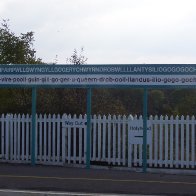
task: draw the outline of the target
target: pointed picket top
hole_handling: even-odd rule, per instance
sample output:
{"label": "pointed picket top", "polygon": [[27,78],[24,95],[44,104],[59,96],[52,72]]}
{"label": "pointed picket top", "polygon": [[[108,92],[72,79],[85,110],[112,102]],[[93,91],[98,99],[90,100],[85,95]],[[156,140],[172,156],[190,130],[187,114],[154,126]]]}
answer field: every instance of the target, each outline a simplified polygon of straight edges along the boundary
{"label": "pointed picket top", "polygon": [[128,121],[130,121],[134,120],[133,116],[131,115],[128,116]]}
{"label": "pointed picket top", "polygon": [[51,114],[49,112],[48,117],[50,120],[51,118]]}
{"label": "pointed picket top", "polygon": [[98,118],[98,120],[101,120],[101,115],[99,113]]}
{"label": "pointed picket top", "polygon": [[20,119],[21,119],[21,114],[17,114],[19,115],[15,114],[16,116],[16,120],[17,118]]}
{"label": "pointed picket top", "polygon": [[109,113],[108,117],[108,121],[111,121],[111,115]]}
{"label": "pointed picket top", "polygon": [[113,120],[116,120],[117,119],[115,114],[114,116],[113,114]]}
{"label": "pointed picket top", "polygon": [[83,117],[80,113],[79,118],[79,119],[83,119]]}
{"label": "pointed picket top", "polygon": [[4,118],[5,114],[4,116],[4,112],[1,116],[1,118]]}
{"label": "pointed picket top", "polygon": [[103,119],[105,122],[107,118],[106,115],[103,115]]}
{"label": "pointed picket top", "polygon": [[194,121],[195,120],[195,116],[193,115],[191,119],[192,120]]}
{"label": "pointed picket top", "polygon": [[161,115],[160,118],[161,122],[164,118],[163,115]]}
{"label": "pointed picket top", "polygon": [[[29,114],[26,114],[27,121],[28,120],[29,120],[30,117]],[[36,116],[37,118],[37,113]]]}
{"label": "pointed picket top", "polygon": [[174,122],[172,121],[174,121],[174,116],[172,114],[170,117],[170,121]]}
{"label": "pointed picket top", "polygon": [[97,118],[96,114],[94,114],[92,118],[93,122],[96,122]]}
{"label": "pointed picket top", "polygon": [[47,114],[45,112],[44,116],[44,120],[47,119]]}
{"label": "pointed picket top", "polygon": [[183,114],[181,117],[181,121],[184,121],[185,118]]}
{"label": "pointed picket top", "polygon": [[132,119],[136,119],[134,120],[138,119],[138,115],[136,114],[134,116],[130,115],[134,118]]}
{"label": "pointed picket top", "polygon": [[169,118],[167,114],[165,117],[165,120],[167,120],[167,122]]}
{"label": "pointed picket top", "polygon": [[143,116],[141,114],[139,117],[139,120],[143,120]]}
{"label": "pointed picket top", "polygon": [[127,120],[127,118],[125,114],[124,114],[122,118],[124,122],[124,120]]}
{"label": "pointed picket top", "polygon": [[17,114],[14,114],[13,119],[16,120],[17,120]]}
{"label": "pointed picket top", "polygon": [[71,119],[72,117],[70,113],[68,116],[68,119]]}
{"label": "pointed picket top", "polygon": [[13,119],[14,115],[12,114],[9,115],[8,113],[8,117],[11,119]]}
{"label": "pointed picket top", "polygon": [[57,117],[60,118],[60,114],[58,114]]}
{"label": "pointed picket top", "polygon": [[38,118],[41,119],[42,119],[42,114],[39,114]]}
{"label": "pointed picket top", "polygon": [[65,112],[62,116],[63,119],[66,119],[67,118],[67,114]]}
{"label": "pointed picket top", "polygon": [[52,117],[54,119],[56,119],[56,114],[53,114]]}
{"label": "pointed picket top", "polygon": [[158,115],[155,115],[154,120],[158,120],[159,119]]}
{"label": "pointed picket top", "polygon": [[75,113],[73,116],[73,119],[77,119],[77,115]]}
{"label": "pointed picket top", "polygon": [[151,114],[149,117],[149,120],[153,120],[153,116]]}
{"label": "pointed picket top", "polygon": [[186,117],[186,120],[190,120],[190,116],[188,114]]}
{"label": "pointed picket top", "polygon": [[84,119],[87,120],[87,116],[88,115],[84,114]]}
{"label": "pointed picket top", "polygon": [[179,120],[179,116],[177,114],[175,119],[178,121]]}
{"label": "pointed picket top", "polygon": [[21,117],[23,120],[26,119],[24,112]]}
{"label": "pointed picket top", "polygon": [[117,118],[119,120],[121,120],[121,115],[118,115]]}

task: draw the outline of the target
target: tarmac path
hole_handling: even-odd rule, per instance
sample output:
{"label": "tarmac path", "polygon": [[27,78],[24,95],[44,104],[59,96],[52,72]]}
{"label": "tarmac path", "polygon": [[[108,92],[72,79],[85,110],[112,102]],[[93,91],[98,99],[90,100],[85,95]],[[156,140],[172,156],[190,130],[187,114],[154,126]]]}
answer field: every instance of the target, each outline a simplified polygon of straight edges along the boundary
{"label": "tarmac path", "polygon": [[94,193],[102,195],[103,194],[126,194],[155,195],[196,195],[196,176],[186,175],[173,175],[163,174],[141,173],[127,171],[98,169],[70,168],[66,167],[48,166],[39,166],[41,165],[34,166],[19,164],[0,164],[0,195],[5,195],[6,190],[22,190],[35,191],[54,191],[58,193],[66,192],[73,193],[79,193],[85,195]]}

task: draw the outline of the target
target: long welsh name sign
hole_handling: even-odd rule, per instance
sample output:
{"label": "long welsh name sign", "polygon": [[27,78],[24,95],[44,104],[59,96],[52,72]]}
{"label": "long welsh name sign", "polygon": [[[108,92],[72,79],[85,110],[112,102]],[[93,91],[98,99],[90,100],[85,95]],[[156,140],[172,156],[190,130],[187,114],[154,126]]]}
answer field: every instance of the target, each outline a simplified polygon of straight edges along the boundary
{"label": "long welsh name sign", "polygon": [[176,86],[189,86],[191,87],[196,86],[196,64],[121,64],[82,65],[49,65],[45,64],[41,65],[5,65],[1,64],[0,67],[0,86],[80,86],[78,87],[85,86],[143,86]]}

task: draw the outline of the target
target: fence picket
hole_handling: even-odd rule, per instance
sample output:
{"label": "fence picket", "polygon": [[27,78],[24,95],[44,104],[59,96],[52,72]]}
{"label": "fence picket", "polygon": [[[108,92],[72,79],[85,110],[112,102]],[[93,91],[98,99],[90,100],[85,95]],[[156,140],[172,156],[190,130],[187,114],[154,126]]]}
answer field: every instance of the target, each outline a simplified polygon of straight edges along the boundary
{"label": "fence picket", "polygon": [[159,166],[162,167],[163,161],[163,117],[161,114],[160,119],[160,128],[159,132],[160,136],[159,141]]}
{"label": "fence picket", "polygon": [[10,123],[11,119],[11,116],[10,115],[6,115],[6,130],[10,130],[10,131],[5,131],[6,141],[6,153],[5,158],[6,156],[6,161],[7,161],[11,158],[9,157],[10,155],[10,149],[11,145],[10,140],[11,134],[9,133],[11,133],[10,125],[11,121]]}
{"label": "fence picket", "polygon": [[112,163],[111,162],[111,115],[109,115],[108,118],[108,164]]}
{"label": "fence picket", "polygon": [[61,162],[60,161],[60,132],[61,122],[61,118],[59,114],[57,116],[57,145],[56,143],[57,147],[57,163]]}
{"label": "fence picket", "polygon": [[98,160],[101,160],[101,143],[102,133],[101,135],[102,131],[101,128],[102,120],[100,114],[98,117],[98,158],[97,156]]}
{"label": "fence picket", "polygon": [[180,144],[181,152],[181,160],[180,158],[181,162],[180,160],[181,166],[182,169],[184,166],[184,116],[181,116],[181,120],[179,121],[181,121],[180,125],[181,135],[180,134],[181,138],[181,146]]}
{"label": "fence picket", "polygon": [[[21,142],[20,141],[19,143],[19,147],[20,145],[20,143],[22,144],[21,147],[21,153],[20,152],[20,147],[19,148],[18,152],[19,156],[18,160],[20,160],[20,154],[21,154],[21,157],[22,161],[24,161],[25,152],[26,148],[25,143],[25,138],[24,140],[25,136],[25,116],[23,113],[21,120],[22,125],[21,126]],[[18,129],[20,133],[20,126]],[[19,136],[20,138],[20,135]]]}
{"label": "fence picket", "polygon": [[103,119],[103,141],[102,145],[103,143],[102,150],[102,158],[104,162],[106,159],[106,117],[104,114]]}
{"label": "fence picket", "polygon": [[158,121],[158,117],[156,114],[154,122],[154,139],[155,137],[154,142],[154,166],[157,167],[158,165],[158,125],[159,119]]}
{"label": "fence picket", "polygon": [[168,117],[166,114],[165,119],[165,124],[164,122],[165,126],[165,136],[164,141],[165,145],[165,149],[164,153],[165,151],[164,157],[165,163],[165,167],[168,167],[168,150],[169,142],[168,137],[169,135],[168,130],[169,132],[168,127],[169,125],[168,121]]}
{"label": "fence picket", "polygon": [[113,157],[113,164],[115,164],[116,160],[116,115],[114,115],[113,118],[113,124],[112,122],[113,127],[112,125],[113,131],[112,129],[113,133],[113,143],[112,147]]}
{"label": "fence picket", "polygon": [[5,139],[5,125],[4,127],[5,123],[5,117],[3,113],[1,116],[0,123],[1,121],[1,154],[0,152],[2,159],[5,155],[4,143]]}
{"label": "fence picket", "polygon": [[[133,146],[130,141],[130,133],[128,133],[128,167],[132,168],[130,167],[132,167],[133,158],[132,154],[133,150]],[[128,121],[132,121],[131,122],[134,120],[130,114],[128,117]]]}
{"label": "fence picket", "polygon": [[18,143],[17,138],[18,140],[17,135],[18,137],[17,131],[18,133],[17,127],[17,123],[18,125],[17,120],[17,116],[15,113],[14,118],[13,133],[13,149],[14,147],[13,152],[13,158],[15,162],[17,159],[17,141]]}
{"label": "fence picket", "polygon": [[117,161],[119,166],[121,163],[121,141],[122,143],[121,134],[121,117],[122,116],[118,115],[118,120],[117,118],[118,124],[118,129],[117,127],[118,136],[118,140],[117,138],[118,142],[117,149],[118,150],[117,153]]}
{"label": "fence picket", "polygon": [[175,164],[176,162],[175,167],[178,168],[179,166],[179,118],[180,117],[176,116],[175,125]]}
{"label": "fence picket", "polygon": [[189,124],[190,126],[190,119],[188,115],[186,118],[186,130],[185,128],[186,134],[186,140],[185,138],[186,144],[186,152],[185,150],[186,154],[185,153],[186,157],[186,160],[185,158],[186,162],[186,168],[189,168],[190,162],[189,164],[190,159],[189,152],[190,150],[189,145],[190,141],[189,137],[190,133],[189,126],[190,128]]}
{"label": "fence picket", "polygon": [[21,150],[20,146],[21,144],[21,140],[22,138],[20,137],[21,131],[22,133],[21,128],[21,116],[20,113],[17,117],[17,115],[15,116],[16,120],[16,131],[15,129],[16,133],[16,138],[13,140],[17,140],[15,141],[16,145],[15,154],[16,152],[15,156],[15,160],[18,160],[19,162],[20,158],[20,153],[21,155],[20,148]]}
{"label": "fence picket", "polygon": [[[74,125],[73,130],[73,162],[75,165],[76,161],[76,128]],[[73,118],[75,121],[77,119],[76,115],[74,115]]]}
{"label": "fence picket", "polygon": [[[83,128],[80,127],[79,130],[79,164],[83,163],[82,162],[82,140],[83,142],[82,137],[83,133],[82,135],[83,131]],[[82,120],[82,115],[80,115],[79,118],[80,119]]]}
{"label": "fence picket", "polygon": [[[153,158],[152,160],[153,155],[152,148],[152,144],[150,144],[149,147],[149,166],[152,167],[152,166]],[[153,116],[150,116],[149,120],[152,127],[152,131],[151,129],[152,133],[152,138],[153,136],[153,125],[152,120],[153,122]],[[153,142],[153,137],[152,140]]]}
{"label": "fence picket", "polygon": [[95,161],[96,159],[96,142],[97,128],[97,118],[95,114],[93,117],[93,159],[91,160]]}
{"label": "fence picket", "polygon": [[62,163],[65,164],[66,151],[65,153],[66,149],[66,145],[65,147],[66,143],[65,145],[66,141],[66,128],[64,123],[66,120],[66,114],[63,114],[62,119],[62,144],[61,148],[62,154]]}
{"label": "fence picket", "polygon": [[[86,164],[86,160],[87,146],[87,129],[88,128],[84,129],[84,164]],[[87,115],[84,115],[84,118],[87,122]],[[92,126],[90,131],[91,133],[92,130]],[[90,153],[91,153],[91,152],[90,151]]]}
{"label": "fence picket", "polygon": [[12,114],[11,116],[10,119],[11,117],[10,126],[10,160],[13,160],[13,140],[14,134],[13,125],[14,121],[13,116]]}
{"label": "fence picket", "polygon": [[42,147],[43,141],[42,143],[43,139],[43,135],[42,137],[43,133],[43,124],[42,126],[43,119],[41,114],[39,117],[39,151],[40,159],[38,160],[43,161],[42,159],[43,153],[43,145]]}
{"label": "fence picket", "polygon": [[47,150],[47,139],[46,141],[47,137],[47,126],[46,122],[47,124],[46,120],[47,118],[46,114],[44,114],[43,125],[42,125],[44,130],[43,131],[44,143],[43,148],[44,146],[43,153],[43,159],[45,163],[47,159],[46,157],[48,155],[46,154]]}
{"label": "fence picket", "polygon": [[[29,161],[30,150],[29,150],[30,136],[29,138],[30,132],[30,125],[29,127],[30,119],[29,114],[27,114],[26,117],[26,122],[25,120],[26,126],[26,130],[25,128],[26,136],[26,142],[25,140],[26,151],[25,160],[28,161]],[[36,134],[35,149],[35,162],[37,159],[37,126],[36,128]],[[37,114],[36,116],[36,123],[37,121]],[[25,116],[24,117],[25,119]]]}
{"label": "fence picket", "polygon": [[196,143],[195,145],[196,141],[195,136],[195,130],[196,132],[195,127],[195,118],[196,117],[192,116],[191,123],[191,155],[192,159],[191,160],[191,167],[194,168],[196,164],[195,161],[195,147]]}
{"label": "fence picket", "polygon": [[55,153],[56,149],[56,116],[54,113],[53,117],[52,132],[52,162],[55,162],[56,160],[56,151]]}
{"label": "fence picket", "polygon": [[[123,119],[122,130],[123,135],[122,138],[122,150],[123,148],[122,152],[123,164],[124,167],[126,164],[126,151],[127,145],[130,145],[128,144],[126,144],[126,137],[128,137],[126,133],[126,129],[127,119],[125,115],[123,115]],[[127,142],[129,143],[129,141]]]}
{"label": "fence picket", "polygon": [[48,142],[48,146],[47,161],[50,162],[51,162],[51,126],[52,118],[50,113],[48,116],[48,137],[47,138]]}
{"label": "fence picket", "polygon": [[170,155],[170,168],[174,167],[173,166],[173,149],[174,145],[173,134],[174,128],[173,130],[174,126],[174,119],[172,115],[170,118],[170,151],[169,149]]}

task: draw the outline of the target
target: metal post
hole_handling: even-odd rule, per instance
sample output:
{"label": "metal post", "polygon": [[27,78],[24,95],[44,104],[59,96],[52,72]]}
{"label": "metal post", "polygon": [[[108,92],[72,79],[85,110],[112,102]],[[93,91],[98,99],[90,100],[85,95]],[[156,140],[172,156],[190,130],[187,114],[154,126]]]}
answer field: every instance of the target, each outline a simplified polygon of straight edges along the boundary
{"label": "metal post", "polygon": [[146,173],[147,167],[147,107],[148,95],[147,88],[144,89],[143,102],[143,172]]}
{"label": "metal post", "polygon": [[34,166],[35,164],[35,147],[36,131],[36,93],[37,95],[36,91],[36,87],[33,87],[32,90],[32,118],[31,133],[31,165]]}
{"label": "metal post", "polygon": [[91,104],[92,90],[93,89],[89,88],[87,90],[87,127],[86,142],[86,167],[88,169],[90,169],[90,141],[91,125]]}

